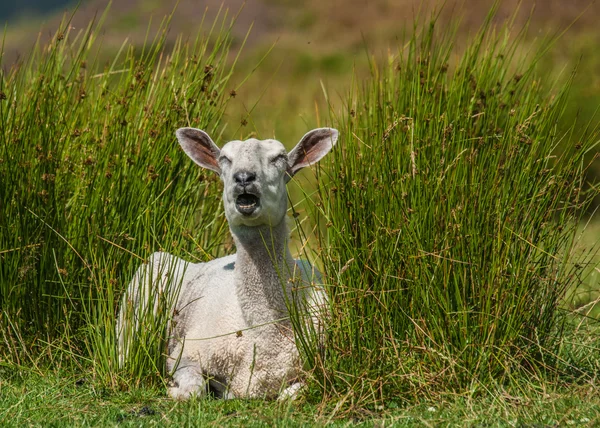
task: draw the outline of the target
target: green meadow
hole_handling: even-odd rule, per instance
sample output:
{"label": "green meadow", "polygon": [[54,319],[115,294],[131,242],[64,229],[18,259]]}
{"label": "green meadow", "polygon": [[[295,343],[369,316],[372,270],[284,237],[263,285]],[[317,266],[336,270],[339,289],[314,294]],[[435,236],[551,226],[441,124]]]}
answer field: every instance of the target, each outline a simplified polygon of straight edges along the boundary
{"label": "green meadow", "polygon": [[[144,40],[114,40],[104,28],[139,26],[132,15],[113,22],[108,9],[77,29],[67,14],[49,38],[42,38],[21,57],[9,63],[9,45],[20,33],[8,27],[0,76],[0,426],[201,426],[205,425],[262,426],[364,425],[369,426],[596,426],[600,424],[600,301],[597,206],[600,90],[587,74],[594,66],[559,54],[575,25],[532,40],[530,27],[538,24],[515,13],[503,18],[498,2],[468,31],[444,11],[416,13],[384,53],[373,49],[386,34],[340,37],[337,51],[327,42],[318,55],[303,50],[298,34],[328,35],[325,26],[310,13],[311,4],[302,12],[288,5],[287,16],[295,26],[281,42],[258,43],[242,12],[207,13],[193,33],[183,33],[175,14],[145,25]],[[195,263],[235,252],[224,217],[218,177],[195,166],[175,142],[174,131],[183,125],[206,130],[220,146],[230,138],[277,137],[290,147],[313,126],[331,126],[340,130],[340,140],[331,155],[290,182],[290,221],[294,252],[319,265],[329,298],[323,347],[298,312],[292,316],[308,388],[292,403],[204,398],[177,403],[166,396],[165,333],[172,308],[167,298],[156,311],[145,315],[128,365],[119,365],[114,327],[122,295],[137,268],[153,251],[166,251]],[[577,40],[585,49],[586,32],[579,31]]]}

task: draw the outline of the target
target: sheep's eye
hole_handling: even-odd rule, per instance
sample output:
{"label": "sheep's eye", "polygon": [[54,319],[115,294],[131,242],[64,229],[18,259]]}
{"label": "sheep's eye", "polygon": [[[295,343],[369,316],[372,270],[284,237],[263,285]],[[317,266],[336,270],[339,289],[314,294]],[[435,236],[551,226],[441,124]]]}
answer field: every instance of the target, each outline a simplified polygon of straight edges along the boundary
{"label": "sheep's eye", "polygon": [[270,160],[272,164],[273,163],[278,163],[282,161],[286,162],[287,161],[287,157],[285,154],[281,154],[274,157]]}
{"label": "sheep's eye", "polygon": [[230,164],[231,162],[231,160],[225,156],[220,156],[218,160],[219,163],[222,164]]}

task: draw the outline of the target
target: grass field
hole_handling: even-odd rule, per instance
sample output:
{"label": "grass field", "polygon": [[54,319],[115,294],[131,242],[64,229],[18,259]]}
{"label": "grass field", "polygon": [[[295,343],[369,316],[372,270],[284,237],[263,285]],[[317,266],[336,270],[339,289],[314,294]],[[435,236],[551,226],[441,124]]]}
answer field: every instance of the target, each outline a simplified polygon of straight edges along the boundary
{"label": "grass field", "polygon": [[[369,56],[357,64],[330,51],[288,64],[257,43],[251,56],[243,57],[244,36],[236,35],[230,15],[208,16],[196,38],[172,38],[169,19],[140,46],[125,40],[117,49],[103,49],[102,16],[80,33],[65,21],[47,44],[41,41],[19,65],[1,69],[0,92],[0,425],[235,425],[244,426],[349,425],[596,426],[600,424],[600,343],[597,227],[594,219],[584,229],[598,192],[593,177],[600,130],[593,112],[574,119],[571,94],[579,90],[576,77],[545,72],[549,51],[562,43],[552,36],[533,45],[520,24],[501,23],[494,7],[477,31],[465,38],[445,15],[420,18],[385,56]],[[291,403],[205,399],[180,403],[165,398],[164,327],[171,310],[167,307],[144,320],[133,359],[119,368],[114,323],[121,295],[136,268],[152,251],[165,250],[191,261],[205,261],[234,251],[223,215],[217,178],[194,167],[176,145],[172,132],[183,125],[206,129],[221,146],[229,137],[276,136],[290,142],[315,125],[332,125],[341,131],[340,143],[319,169],[308,171],[291,186],[293,237],[298,249],[321,267],[330,299],[326,346],[318,347],[313,332],[303,330],[302,314],[293,320],[309,386],[301,399]],[[314,91],[298,89],[308,80],[317,80],[311,60],[337,80]],[[285,97],[282,84],[267,80],[280,65],[297,91]],[[266,85],[248,88],[246,97],[239,95],[256,78]]]}
{"label": "grass field", "polygon": [[375,411],[366,411],[350,415],[337,411],[332,405],[298,404],[285,404],[255,400],[234,400],[228,401],[208,399],[177,402],[167,399],[162,389],[148,388],[117,392],[98,387],[83,373],[74,374],[71,370],[44,370],[43,374],[30,373],[22,377],[11,375],[0,380],[0,423],[4,426],[186,426],[221,425],[258,427],[263,426],[320,426],[330,423],[336,426],[464,426],[597,426],[600,421],[600,401],[587,384],[566,388],[554,388],[548,384],[544,390],[529,389],[525,384],[523,389],[514,391],[502,389],[493,395],[448,394],[435,400],[426,400],[403,407],[391,402],[387,408]]}

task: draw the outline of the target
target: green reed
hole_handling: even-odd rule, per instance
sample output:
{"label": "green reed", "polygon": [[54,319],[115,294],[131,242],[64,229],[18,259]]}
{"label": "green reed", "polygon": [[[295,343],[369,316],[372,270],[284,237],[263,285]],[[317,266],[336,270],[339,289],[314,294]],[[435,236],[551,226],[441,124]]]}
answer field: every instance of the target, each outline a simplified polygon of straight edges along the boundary
{"label": "green reed", "polygon": [[415,26],[413,37],[382,65],[372,64],[372,76],[361,84],[356,84],[345,100],[344,114],[332,120],[342,135],[337,149],[324,161],[314,213],[320,219],[320,249],[330,300],[331,313],[323,352],[316,359],[314,347],[304,352],[311,357],[320,391],[348,405],[369,402],[377,405],[431,395],[437,391],[458,392],[485,390],[491,382],[507,382],[519,375],[534,376],[553,367],[563,326],[560,308],[567,291],[577,286],[581,280],[572,249],[578,223],[590,200],[590,192],[583,191],[585,160],[597,143],[597,129],[588,128],[578,144],[568,144],[570,130],[560,131],[557,125],[563,111],[570,82],[549,89],[535,63],[548,45],[527,55],[517,51],[525,32],[511,33],[509,27],[494,28],[491,23],[493,14],[461,54],[453,45],[454,33],[438,31],[434,23]]}
{"label": "green reed", "polygon": [[[220,136],[220,122],[232,88],[228,86],[233,67],[228,55],[231,42],[230,19],[223,13],[208,30],[188,42],[180,38],[172,47],[165,44],[168,18],[155,38],[140,49],[125,43],[112,58],[102,59],[102,39],[98,26],[91,26],[75,35],[66,22],[47,45],[38,43],[24,62],[1,69],[0,79],[0,328],[3,332],[0,358],[22,364],[37,351],[55,343],[94,362],[100,374],[113,380],[116,367],[115,322],[121,293],[137,268],[152,251],[164,250],[196,262],[224,253],[223,245],[226,229],[216,178],[191,164],[176,142],[174,130],[185,125],[208,129],[211,135]],[[141,369],[136,378],[163,372],[162,365],[151,361],[161,354],[159,341],[148,341],[151,370]],[[163,313],[160,320],[147,329],[148,336],[157,335],[168,314]]]}

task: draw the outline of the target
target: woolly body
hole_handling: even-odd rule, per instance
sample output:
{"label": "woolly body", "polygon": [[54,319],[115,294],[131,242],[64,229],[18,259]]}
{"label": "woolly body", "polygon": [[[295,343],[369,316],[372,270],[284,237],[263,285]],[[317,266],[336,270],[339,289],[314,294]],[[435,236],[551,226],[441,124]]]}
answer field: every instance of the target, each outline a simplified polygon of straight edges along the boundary
{"label": "woolly body", "polygon": [[[259,237],[259,245],[237,246],[249,250],[205,263],[192,264],[166,253],[154,253],[146,266],[141,268],[131,284],[132,290],[137,288],[139,280],[152,267],[152,283],[162,288],[160,278],[182,283],[173,317],[169,347],[168,370],[172,372],[178,362],[169,393],[173,398],[185,398],[194,393],[202,393],[206,388],[204,381],[208,379],[212,390],[225,397],[259,397],[272,398],[284,387],[298,381],[298,353],[289,321],[281,279],[272,265],[260,263],[263,259],[270,260],[266,250]],[[292,259],[288,252],[284,260],[279,260],[281,274],[294,270],[291,278],[300,276],[303,285],[319,283],[319,276],[306,261]],[[292,288],[294,281],[287,281],[287,296],[298,295]],[[236,276],[245,278],[243,289],[236,287]],[[324,296],[312,296],[309,301],[322,301]],[[320,293],[319,288],[305,288],[313,293]],[[244,268],[236,270],[237,261]],[[265,282],[265,276],[270,276],[269,281]]]}
{"label": "woolly body", "polygon": [[[174,372],[169,394],[175,398],[186,398],[193,394],[204,394],[209,388],[225,398],[258,397],[273,398],[283,390],[283,395],[294,393],[298,388],[299,356],[289,318],[288,305],[291,301],[309,310],[322,305],[326,298],[322,290],[314,285],[320,283],[320,275],[308,262],[293,259],[288,248],[288,231],[286,223],[287,197],[286,182],[297,170],[321,158],[335,143],[337,131],[325,128],[313,131],[313,141],[305,142],[301,153],[285,153],[282,144],[274,140],[254,140],[229,142],[220,151],[203,131],[186,128],[187,135],[178,137],[184,149],[196,163],[219,173],[224,183],[224,200],[225,210],[237,250],[237,254],[194,265],[167,253],[154,253],[147,264],[140,267],[130,284],[124,302],[131,301],[135,308],[141,307],[140,291],[152,286],[162,291],[168,281],[181,283],[170,330],[168,369]],[[317,147],[321,144],[320,152],[310,158],[310,147]],[[122,309],[118,328],[122,330],[125,320]],[[121,334],[120,353],[126,354]],[[329,148],[322,142],[328,138]],[[191,140],[191,148],[184,145]]]}

